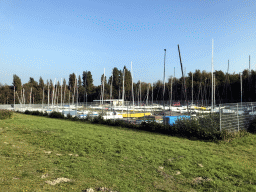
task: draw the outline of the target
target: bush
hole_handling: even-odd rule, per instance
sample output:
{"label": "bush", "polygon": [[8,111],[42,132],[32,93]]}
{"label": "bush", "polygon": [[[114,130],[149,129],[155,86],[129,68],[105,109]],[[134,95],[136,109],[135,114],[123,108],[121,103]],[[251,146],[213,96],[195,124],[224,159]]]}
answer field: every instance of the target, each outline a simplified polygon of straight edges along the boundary
{"label": "bush", "polygon": [[32,113],[30,114],[34,115],[38,115],[39,117],[40,113],[39,111],[32,111]]}
{"label": "bush", "polygon": [[80,119],[76,116],[71,119],[74,121],[78,121]]}
{"label": "bush", "polygon": [[96,116],[98,117],[94,117],[92,120],[93,123],[99,124],[103,124],[104,122],[104,120],[102,116]]}
{"label": "bush", "polygon": [[219,119],[218,115],[214,114],[209,114],[211,115],[205,115],[204,117],[200,117],[197,119],[178,119],[174,125],[174,129],[173,132],[182,136],[189,138],[195,137],[199,139],[208,140],[212,140],[221,139],[221,134],[219,130]]}
{"label": "bush", "polygon": [[29,110],[25,110],[24,114],[31,114],[31,112]]}
{"label": "bush", "polygon": [[69,112],[66,117],[66,118],[70,120],[71,118],[72,120],[72,114],[71,116]]}
{"label": "bush", "polygon": [[255,135],[256,131],[256,118],[254,118],[250,123],[248,128],[247,131],[251,133],[254,133]]}
{"label": "bush", "polygon": [[0,110],[0,119],[8,119],[12,117],[13,113],[13,111],[7,110]]}
{"label": "bush", "polygon": [[50,113],[49,117],[52,118],[64,118],[64,115],[60,114],[62,113],[57,112],[53,111],[55,112]]}

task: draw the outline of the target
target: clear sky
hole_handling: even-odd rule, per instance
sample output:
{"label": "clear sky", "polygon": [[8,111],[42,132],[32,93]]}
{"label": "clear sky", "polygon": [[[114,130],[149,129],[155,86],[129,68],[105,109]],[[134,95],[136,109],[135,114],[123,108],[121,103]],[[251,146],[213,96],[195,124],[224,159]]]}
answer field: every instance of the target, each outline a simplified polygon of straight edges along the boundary
{"label": "clear sky", "polygon": [[0,83],[12,85],[13,74],[18,75],[23,83],[27,83],[31,76],[37,81],[41,75],[46,83],[46,79],[68,80],[69,74],[74,72],[78,75],[87,70],[92,72],[95,86],[100,84],[100,77],[103,73],[105,67],[107,79],[110,76],[113,68],[123,69],[124,64],[130,70],[132,60],[134,81],[156,82],[158,80],[163,80],[164,50],[166,48],[166,79],[175,73],[175,77],[181,77],[181,72],[177,44],[180,46],[183,65],[187,73],[197,69],[211,71],[212,46],[212,38],[214,42],[214,50],[213,57],[214,69],[226,72],[228,60],[230,60],[229,73],[240,72],[249,67],[249,55],[251,55],[251,70],[256,68],[256,2],[252,0],[142,0],[73,0],[0,0]]}

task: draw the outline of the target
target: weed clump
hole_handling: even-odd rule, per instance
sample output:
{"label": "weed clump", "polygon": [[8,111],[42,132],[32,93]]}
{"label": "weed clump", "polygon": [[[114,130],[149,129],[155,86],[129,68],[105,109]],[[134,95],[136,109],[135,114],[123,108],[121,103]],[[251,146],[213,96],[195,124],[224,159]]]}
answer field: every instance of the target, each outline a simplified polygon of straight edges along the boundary
{"label": "weed clump", "polygon": [[13,113],[13,111],[1,109],[0,112],[0,119],[10,119],[12,117]]}

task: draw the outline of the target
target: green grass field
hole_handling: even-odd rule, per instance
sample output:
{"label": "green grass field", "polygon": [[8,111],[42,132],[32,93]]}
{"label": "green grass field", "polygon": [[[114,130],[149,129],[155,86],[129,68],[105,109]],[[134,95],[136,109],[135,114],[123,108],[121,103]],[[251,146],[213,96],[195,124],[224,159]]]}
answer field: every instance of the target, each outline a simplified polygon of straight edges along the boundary
{"label": "green grass field", "polygon": [[[244,137],[235,139],[229,142],[213,143],[168,136],[164,135],[126,129],[73,121],[52,119],[50,118],[19,114],[14,114],[13,119],[0,120],[0,191],[81,191],[90,188],[97,189],[102,186],[115,191],[125,192],[132,191],[250,191],[256,191],[256,135],[250,134]],[[51,183],[58,178],[68,178],[69,182]]]}

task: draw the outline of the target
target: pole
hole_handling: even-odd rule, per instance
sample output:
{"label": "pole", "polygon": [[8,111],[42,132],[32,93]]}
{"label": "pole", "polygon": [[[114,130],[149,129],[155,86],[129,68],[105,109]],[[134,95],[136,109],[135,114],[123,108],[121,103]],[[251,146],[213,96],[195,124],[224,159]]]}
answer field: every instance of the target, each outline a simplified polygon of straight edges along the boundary
{"label": "pole", "polygon": [[23,87],[23,95],[24,105],[24,107],[26,102],[25,97],[25,89]]}
{"label": "pole", "polygon": [[123,70],[123,88],[122,101],[122,113],[123,113],[124,99],[124,85],[125,71],[125,67]]}
{"label": "pole", "polygon": [[43,108],[44,98],[44,86],[43,88],[43,93],[42,106],[42,110],[43,112]]}
{"label": "pole", "polygon": [[53,97],[54,93],[55,81],[54,82],[52,92],[52,109],[53,107]]}
{"label": "pole", "polygon": [[213,111],[213,38],[212,40],[212,96],[211,107],[211,111]]}
{"label": "pole", "polygon": [[69,91],[69,107],[70,105],[70,89]]}
{"label": "pole", "polygon": [[216,90],[215,81],[216,78],[214,73],[214,109],[216,104],[215,99],[215,88]]}
{"label": "pole", "polygon": [[31,102],[32,92],[32,88],[31,86],[30,98],[30,108],[31,106]]}
{"label": "pole", "polygon": [[141,79],[140,81],[140,96],[139,100],[140,100],[139,104],[142,105],[141,100]]}
{"label": "pole", "polygon": [[153,81],[152,83],[152,107],[153,105]]}
{"label": "pole", "polygon": [[134,106],[134,99],[133,86],[133,79],[132,66],[132,61],[131,63],[131,72],[132,76],[131,74],[132,82],[132,94],[133,104],[133,108]]}
{"label": "pole", "polygon": [[238,132],[239,130],[239,122],[238,109],[238,102],[237,104],[237,114],[238,126]]}
{"label": "pole", "polygon": [[249,57],[249,74],[251,74],[250,65],[250,54]]}
{"label": "pole", "polygon": [[22,104],[23,104],[22,91],[23,87],[21,87],[21,109],[23,107]]}
{"label": "pole", "polygon": [[[85,85],[86,99],[86,111],[87,109],[87,71],[86,74],[85,81]],[[87,113],[87,115],[88,115],[88,114]]]}
{"label": "pole", "polygon": [[219,104],[219,108],[220,120],[220,132],[221,130],[221,104]]}
{"label": "pole", "polygon": [[172,89],[173,77],[171,77],[171,94],[170,107],[172,106]]}
{"label": "pole", "polygon": [[56,100],[57,110],[58,112],[58,104],[59,92],[59,88],[57,83],[57,89],[56,94],[57,92],[56,96]]}
{"label": "pole", "polygon": [[14,87],[14,111],[15,109],[15,85]]}
{"label": "pole", "polygon": [[128,104],[127,106],[127,124],[128,122]]}
{"label": "pole", "polygon": [[242,106],[242,73],[240,73],[240,78],[241,90],[241,108]]}
{"label": "pole", "polygon": [[104,67],[104,71],[103,82],[103,87],[102,100],[102,104],[104,104],[104,91],[105,77],[105,69]]}
{"label": "pole", "polygon": [[192,75],[192,100],[191,107],[193,104],[193,72]]}
{"label": "pole", "polygon": [[62,106],[62,77],[61,79],[61,108]]}
{"label": "pole", "polygon": [[65,91],[66,92],[65,88],[66,90],[65,85],[62,85],[63,88],[62,89],[63,96],[62,97],[62,107],[64,107],[65,101],[65,93],[66,95]]}
{"label": "pole", "polygon": [[185,78],[183,74],[183,69],[181,56],[179,46],[178,44],[178,49],[180,61],[181,68],[183,80],[184,86],[185,92],[184,90],[185,98],[185,99],[187,103],[187,111],[188,109],[188,105],[187,98],[186,87]]}
{"label": "pole", "polygon": [[[112,80],[111,80],[111,87],[110,87],[110,100],[112,99],[112,84],[113,84],[113,71],[112,71]],[[111,101],[110,101],[111,102]]]}
{"label": "pole", "polygon": [[48,87],[48,110],[49,108],[49,82],[47,83]]}
{"label": "pole", "polygon": [[14,87],[14,111],[15,109],[15,85]]}
{"label": "pole", "polygon": [[[77,95],[77,103],[76,110],[79,110],[78,109],[78,98],[79,94],[78,89],[78,79],[76,77],[76,81]],[[76,112],[77,115],[77,111]]]}
{"label": "pole", "polygon": [[163,82],[163,110],[164,116],[163,123],[165,119],[165,106],[164,101],[165,87],[165,63],[166,53],[166,49],[164,49],[164,67]]}

